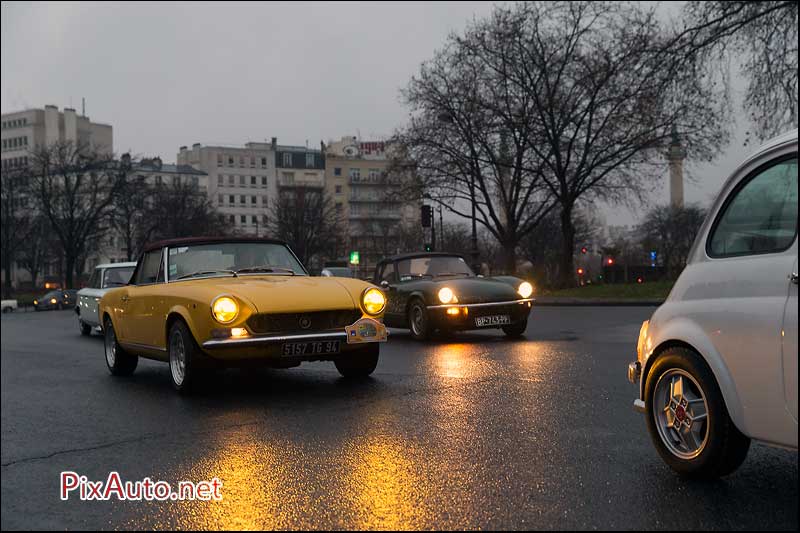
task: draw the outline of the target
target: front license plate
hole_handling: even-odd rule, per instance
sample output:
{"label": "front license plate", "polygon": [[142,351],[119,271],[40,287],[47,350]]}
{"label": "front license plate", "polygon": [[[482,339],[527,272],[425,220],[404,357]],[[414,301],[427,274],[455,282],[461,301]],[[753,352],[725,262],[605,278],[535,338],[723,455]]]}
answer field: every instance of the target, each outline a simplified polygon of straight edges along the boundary
{"label": "front license plate", "polygon": [[338,354],[340,351],[340,341],[313,341],[311,342],[287,343],[283,344],[283,356],[304,356],[309,355]]}
{"label": "front license plate", "polygon": [[494,315],[492,316],[476,317],[475,321],[477,327],[495,326],[502,325],[511,324],[510,315]]}

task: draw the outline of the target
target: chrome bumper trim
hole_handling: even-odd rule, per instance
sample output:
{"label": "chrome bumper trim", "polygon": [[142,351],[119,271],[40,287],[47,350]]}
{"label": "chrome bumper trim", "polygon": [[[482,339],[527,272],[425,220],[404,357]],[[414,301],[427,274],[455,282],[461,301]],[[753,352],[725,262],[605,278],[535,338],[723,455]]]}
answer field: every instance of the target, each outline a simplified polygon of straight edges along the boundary
{"label": "chrome bumper trim", "polygon": [[203,342],[202,348],[212,348],[247,345],[270,344],[276,344],[285,342],[300,341],[327,340],[347,340],[347,335],[345,331],[338,331],[334,332],[285,335],[272,335],[252,336],[239,338],[213,339]]}
{"label": "chrome bumper trim", "polygon": [[640,413],[644,413],[645,411],[645,404],[643,400],[637,398],[633,403],[634,410],[635,410]]}
{"label": "chrome bumper trim", "polygon": [[530,302],[535,302],[535,299],[531,298],[523,299],[511,301],[478,303],[470,304],[457,304],[459,303],[436,305],[428,305],[426,309],[453,308],[451,307],[461,308],[465,307],[470,308],[484,307],[499,306],[517,304],[522,304]]}
{"label": "chrome bumper trim", "polygon": [[637,384],[639,382],[641,374],[641,364],[637,361],[628,364],[627,375],[628,381],[633,384]]}

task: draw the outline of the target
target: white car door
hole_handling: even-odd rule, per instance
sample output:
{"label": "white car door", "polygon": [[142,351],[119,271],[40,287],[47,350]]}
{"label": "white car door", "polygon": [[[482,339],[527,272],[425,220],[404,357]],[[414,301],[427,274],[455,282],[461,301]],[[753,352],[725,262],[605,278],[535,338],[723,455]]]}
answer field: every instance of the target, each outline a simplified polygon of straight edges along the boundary
{"label": "white car door", "polygon": [[790,278],[789,296],[786,303],[782,333],[782,347],[784,382],[784,390],[787,408],[796,423],[798,414],[798,344],[797,340],[798,322],[798,261],[796,257]]}
{"label": "white car door", "polygon": [[[742,403],[744,419],[743,431],[753,438],[788,445],[797,444],[797,425],[785,408],[787,397],[784,393],[784,362],[781,331],[791,283],[789,277],[797,257],[797,152],[792,156],[786,156],[767,162],[743,178],[728,196],[716,216],[705,243],[707,260],[691,266],[693,273],[691,286],[685,288],[685,296],[695,322],[701,326],[728,368]],[[796,348],[794,377],[796,390]]]}

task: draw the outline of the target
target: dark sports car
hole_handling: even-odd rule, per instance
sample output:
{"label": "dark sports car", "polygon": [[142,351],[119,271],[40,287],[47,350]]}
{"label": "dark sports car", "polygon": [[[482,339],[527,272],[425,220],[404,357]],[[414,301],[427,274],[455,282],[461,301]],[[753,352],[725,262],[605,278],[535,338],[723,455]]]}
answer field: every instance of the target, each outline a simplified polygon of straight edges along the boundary
{"label": "dark sports car", "polygon": [[472,271],[463,257],[457,254],[428,252],[399,255],[383,259],[376,267],[373,282],[386,290],[388,299],[384,322],[387,326],[410,329],[413,337],[419,340],[426,339],[436,330],[446,331],[491,328],[500,328],[509,336],[521,336],[525,331],[533,300],[531,296],[533,289],[531,284],[521,279],[509,276],[485,277],[477,275]]}

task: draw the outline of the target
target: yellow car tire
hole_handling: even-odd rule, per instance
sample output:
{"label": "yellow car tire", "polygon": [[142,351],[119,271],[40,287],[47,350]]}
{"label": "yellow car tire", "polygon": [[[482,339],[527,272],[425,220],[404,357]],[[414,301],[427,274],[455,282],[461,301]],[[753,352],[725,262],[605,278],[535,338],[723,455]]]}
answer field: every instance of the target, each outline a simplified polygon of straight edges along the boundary
{"label": "yellow car tire", "polygon": [[363,378],[372,374],[377,366],[379,358],[380,345],[377,343],[371,343],[363,348],[349,352],[334,361],[336,368],[343,377],[348,378]]}

